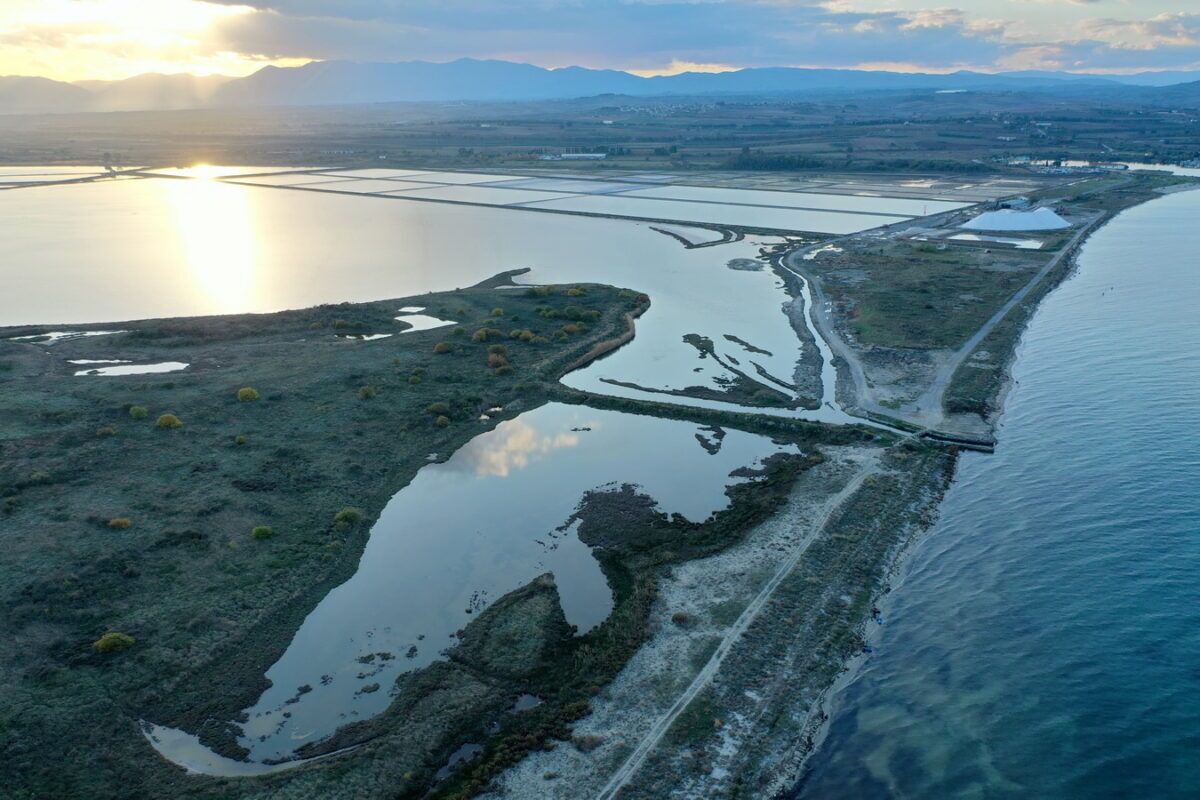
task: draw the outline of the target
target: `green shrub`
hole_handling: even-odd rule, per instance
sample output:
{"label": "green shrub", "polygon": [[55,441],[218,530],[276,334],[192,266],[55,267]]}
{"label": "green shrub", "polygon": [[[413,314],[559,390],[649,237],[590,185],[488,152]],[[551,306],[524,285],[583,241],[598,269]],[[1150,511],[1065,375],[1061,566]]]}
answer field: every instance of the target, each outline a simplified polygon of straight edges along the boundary
{"label": "green shrub", "polygon": [[247,436],[240,434],[235,436],[233,441],[235,445],[244,445],[247,441]]}
{"label": "green shrub", "polygon": [[97,428],[96,433],[97,437],[110,437],[116,435],[116,428],[112,426],[104,426]]}
{"label": "green shrub", "polygon": [[122,530],[130,528],[132,524],[130,519],[126,518],[113,518],[107,523],[107,527],[111,529]]}
{"label": "green shrub", "polygon": [[126,649],[132,646],[135,642],[134,638],[126,634],[114,631],[111,631],[106,633],[93,643],[93,648],[98,652],[102,654],[115,653]]}
{"label": "green shrub", "polygon": [[505,346],[497,344],[498,345],[492,345],[488,347],[487,352],[491,354],[505,355],[507,351],[506,350]]}
{"label": "green shrub", "polygon": [[451,424],[451,420],[446,416],[438,416],[435,421],[435,425],[440,428],[444,428],[449,426]]}
{"label": "green shrub", "polygon": [[410,385],[416,385],[421,383],[421,377],[414,375],[407,380]]}
{"label": "green shrub", "polygon": [[237,392],[237,399],[242,402],[252,402],[260,399],[260,394],[254,387],[242,387]]}
{"label": "green shrub", "polygon": [[273,530],[270,526],[260,525],[253,528],[251,532],[252,537],[257,540],[265,540],[271,538],[274,534]]}
{"label": "green shrub", "polygon": [[567,296],[572,297],[577,297],[581,296],[585,294],[584,290],[578,287],[573,287],[566,292]]}
{"label": "green shrub", "polygon": [[378,390],[372,386],[362,386],[357,391],[356,395],[359,400],[366,400],[374,398],[378,395]]}
{"label": "green shrub", "polygon": [[452,329],[452,334],[457,336],[466,335],[466,328],[462,326],[457,326]]}
{"label": "green shrub", "polygon": [[485,342],[492,338],[501,338],[504,334],[499,330],[485,327],[478,330],[472,335],[472,340],[476,342]]}
{"label": "green shrub", "polygon": [[508,366],[508,361],[504,355],[500,353],[489,353],[487,363],[490,368],[499,368]]}
{"label": "green shrub", "polygon": [[335,523],[342,525],[351,525],[356,524],[361,521],[363,517],[362,513],[359,509],[352,507],[345,507],[335,514],[334,519]]}
{"label": "green shrub", "polygon": [[157,427],[165,429],[175,429],[183,427],[183,422],[178,416],[172,413],[166,413],[159,416],[156,422]]}
{"label": "green shrub", "polygon": [[507,375],[511,374],[515,371],[512,366],[506,363],[506,364],[501,365],[495,369],[495,374],[500,375]]}
{"label": "green shrub", "polygon": [[500,317],[504,316],[504,310],[498,307],[497,308],[493,308],[490,314],[493,317]]}
{"label": "green shrub", "polygon": [[131,418],[138,420],[144,419],[148,417],[148,411],[144,406],[136,405],[129,406],[128,412]]}
{"label": "green shrub", "polygon": [[450,405],[446,402],[436,402],[429,405],[426,410],[429,414],[445,415],[450,413]]}
{"label": "green shrub", "polygon": [[434,345],[433,350],[434,354],[446,354],[452,352],[452,346],[448,343],[444,342],[440,342]]}

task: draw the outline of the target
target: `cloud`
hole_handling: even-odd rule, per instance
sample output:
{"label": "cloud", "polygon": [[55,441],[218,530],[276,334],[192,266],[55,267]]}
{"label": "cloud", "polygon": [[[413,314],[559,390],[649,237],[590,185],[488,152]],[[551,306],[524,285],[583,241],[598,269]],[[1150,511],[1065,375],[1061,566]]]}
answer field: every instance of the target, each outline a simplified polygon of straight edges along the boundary
{"label": "cloud", "polygon": [[[59,23],[8,25],[0,10],[0,35],[18,62],[98,64],[115,71],[126,53],[130,72],[147,64],[230,64],[242,73],[263,62],[286,63],[311,59],[447,61],[463,57],[511,59],[549,66],[579,65],[650,73],[749,66],[806,66],[851,67],[885,64],[908,70],[988,69],[1038,67],[1086,70],[1186,67],[1200,63],[1200,14],[1182,11],[1170,0],[825,0],[159,0],[153,7],[187,9],[205,24],[173,40],[147,29],[139,40],[130,42],[131,25],[117,18],[101,31],[101,18],[89,19],[90,32]],[[27,7],[147,7],[132,0],[5,0]]]}
{"label": "cloud", "polygon": [[433,3],[297,0],[250,0],[262,12],[223,20],[218,33],[229,48],[275,56],[393,60],[413,59],[448,60],[461,57],[514,58],[549,66],[576,64],[657,72],[674,63],[750,66],[812,65],[849,66],[883,60],[914,63],[936,68],[986,64],[1004,54],[991,39],[997,30],[993,24],[969,19],[962,12],[942,9],[868,13],[836,10],[814,0],[716,0],[685,2],[677,0],[451,0]]}

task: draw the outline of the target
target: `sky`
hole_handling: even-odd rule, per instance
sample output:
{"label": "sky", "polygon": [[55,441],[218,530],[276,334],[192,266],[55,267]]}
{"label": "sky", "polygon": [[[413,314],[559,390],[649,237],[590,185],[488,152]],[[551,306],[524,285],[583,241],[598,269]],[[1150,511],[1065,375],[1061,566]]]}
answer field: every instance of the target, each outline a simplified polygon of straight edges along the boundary
{"label": "sky", "polygon": [[548,67],[577,65],[654,74],[770,66],[835,67],[918,71],[1051,69],[1084,72],[1124,72],[1164,69],[1200,69],[1200,0],[768,0],[0,0],[0,75],[37,75],[58,80],[120,79],[147,72],[246,75],[268,64],[290,66],[327,58],[364,61],[449,60],[463,57],[515,59]]}

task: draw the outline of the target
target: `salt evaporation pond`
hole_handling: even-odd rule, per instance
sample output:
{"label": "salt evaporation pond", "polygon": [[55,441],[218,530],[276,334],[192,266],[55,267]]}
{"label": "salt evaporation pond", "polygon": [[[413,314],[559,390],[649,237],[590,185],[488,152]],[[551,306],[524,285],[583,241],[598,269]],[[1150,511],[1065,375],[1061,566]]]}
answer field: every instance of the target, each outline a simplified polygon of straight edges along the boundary
{"label": "salt evaporation pond", "polygon": [[[658,510],[700,522],[728,504],[725,487],[748,479],[731,477],[732,471],[757,465],[772,454],[799,450],[754,434],[727,429],[723,438],[693,423],[551,403],[506,422],[472,440],[443,463],[430,464],[392,498],[373,528],[355,576],[329,593],[303,623],[283,657],[265,673],[273,684],[248,711],[240,742],[251,751],[251,760],[288,759],[298,747],[324,739],[342,725],[380,713],[391,701],[390,688],[399,674],[433,663],[481,609],[548,571],[555,577],[566,619],[582,633],[601,623],[612,609],[612,596],[599,564],[567,523],[586,491],[632,484],[656,501]],[[232,769],[187,734],[155,727],[156,747],[168,758],[193,769],[223,774]],[[382,652],[396,656],[366,666],[357,659]],[[374,682],[385,689],[361,694],[363,687]]]}
{"label": "salt evaporation pond", "polygon": [[[755,363],[777,381],[790,385],[801,348],[782,307],[790,299],[772,270],[738,271],[725,267],[732,260],[757,258],[766,238],[691,250],[645,223],[237,185],[208,180],[152,179],[25,189],[0,194],[0,263],[19,264],[0,299],[0,325],[47,324],[282,310],[332,302],[377,300],[469,286],[508,269],[531,268],[521,281],[537,283],[604,282],[644,292],[652,298],[652,307],[638,322],[637,337],[616,355],[573,377],[576,386],[614,394],[604,377],[655,389],[719,388],[718,380],[735,376],[682,340],[689,333],[707,337],[724,360],[732,356],[756,376]],[[63,219],[88,219],[89,225],[63,225]],[[725,335],[753,345],[752,352]],[[642,394],[650,399],[667,400],[663,394]]]}

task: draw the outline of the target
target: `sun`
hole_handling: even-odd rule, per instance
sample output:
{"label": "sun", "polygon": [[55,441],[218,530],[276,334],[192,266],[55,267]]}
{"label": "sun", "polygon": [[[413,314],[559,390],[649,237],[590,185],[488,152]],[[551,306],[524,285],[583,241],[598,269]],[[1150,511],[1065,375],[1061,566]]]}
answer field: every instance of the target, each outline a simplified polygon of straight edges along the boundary
{"label": "sun", "polygon": [[239,75],[249,74],[265,64],[288,65],[304,63],[305,59],[271,59],[233,52],[222,43],[221,28],[262,12],[250,7],[192,0],[5,0],[0,3],[0,33],[6,45],[0,49],[0,74],[41,76],[64,81],[121,79],[146,72]]}

